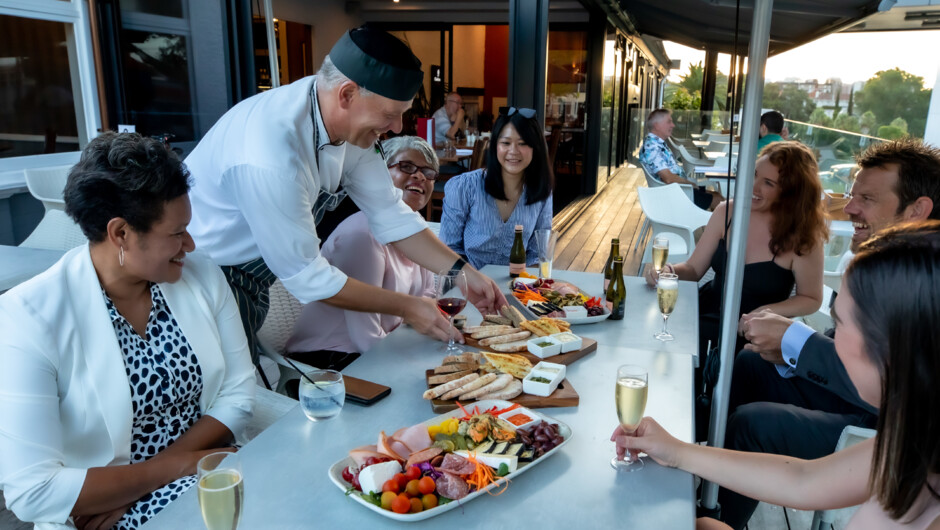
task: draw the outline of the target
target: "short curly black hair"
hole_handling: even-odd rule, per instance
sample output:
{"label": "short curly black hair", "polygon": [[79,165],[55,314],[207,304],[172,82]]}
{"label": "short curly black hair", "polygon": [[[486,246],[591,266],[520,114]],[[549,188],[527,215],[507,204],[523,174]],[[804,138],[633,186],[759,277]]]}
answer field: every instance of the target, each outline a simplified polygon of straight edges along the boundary
{"label": "short curly black hair", "polygon": [[70,170],[64,191],[65,211],[79,226],[86,237],[93,243],[101,242],[106,238],[107,224],[114,218],[123,218],[135,231],[146,233],[163,215],[165,203],[188,193],[191,185],[190,175],[178,157],[158,141],[133,133],[105,132],[90,142],[83,151],[79,162]]}

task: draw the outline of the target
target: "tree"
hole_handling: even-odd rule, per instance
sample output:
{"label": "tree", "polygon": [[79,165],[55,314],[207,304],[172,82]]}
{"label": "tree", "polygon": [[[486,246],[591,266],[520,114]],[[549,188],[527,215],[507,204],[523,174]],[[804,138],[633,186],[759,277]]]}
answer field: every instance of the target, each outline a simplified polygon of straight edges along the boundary
{"label": "tree", "polygon": [[815,104],[806,92],[799,89],[795,84],[765,83],[762,106],[779,111],[788,119],[800,121],[807,121],[816,108]]}
{"label": "tree", "polygon": [[898,128],[898,129],[902,130],[905,134],[908,133],[908,123],[904,119],[899,117],[892,120],[889,126]]}
{"label": "tree", "polygon": [[664,107],[668,109],[677,110],[681,110],[696,109],[700,107],[701,100],[697,92],[694,98],[685,87],[677,86],[672,92],[670,96],[666,97],[664,101]]}
{"label": "tree", "polygon": [[879,138],[883,138],[889,140],[893,140],[901,138],[907,134],[899,127],[887,125],[889,126],[882,126],[878,128],[877,135]]}
{"label": "tree", "polygon": [[924,79],[894,67],[892,70],[880,71],[866,83],[864,87],[855,94],[855,104],[859,112],[871,111],[875,116],[878,124],[887,125],[896,118],[903,118],[908,124],[910,134],[917,137],[923,137],[931,92],[931,90],[924,88]]}
{"label": "tree", "polygon": [[835,118],[833,122],[833,127],[841,130],[858,133],[861,130],[860,125],[860,121],[858,117],[842,113]]}
{"label": "tree", "polygon": [[[692,105],[691,109],[701,109],[701,92],[703,87],[704,69],[701,62],[694,64],[689,64],[689,72],[680,76],[680,82],[676,85],[676,92],[681,88],[685,89],[692,99]],[[728,82],[728,76],[718,71],[715,90],[714,108],[717,110],[726,110],[726,98]],[[667,86],[666,93],[667,97],[671,95]]]}
{"label": "tree", "polygon": [[861,117],[859,122],[860,124],[860,131],[865,134],[871,134],[875,131],[877,123],[877,119],[874,114],[870,111],[866,111]]}

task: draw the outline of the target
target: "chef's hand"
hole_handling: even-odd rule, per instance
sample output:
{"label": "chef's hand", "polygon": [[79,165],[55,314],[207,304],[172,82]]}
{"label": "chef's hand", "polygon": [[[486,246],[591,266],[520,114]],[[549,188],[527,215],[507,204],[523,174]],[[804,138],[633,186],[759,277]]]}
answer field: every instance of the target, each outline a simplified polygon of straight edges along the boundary
{"label": "chef's hand", "polygon": [[678,455],[683,443],[672,436],[650,417],[644,417],[634,433],[627,433],[619,424],[612,434],[610,440],[615,442],[618,459],[622,459],[628,450],[634,459],[643,451],[662,466],[677,467],[678,463]]}
{"label": "chef's hand", "polygon": [[[659,273],[656,272],[652,264],[646,264],[646,272],[644,275],[648,286],[652,287],[656,287],[658,281]],[[670,264],[666,263],[668,264],[664,264],[662,271],[669,273],[674,273],[675,271],[674,267]]]}
{"label": "chef's hand", "polygon": [[454,338],[455,342],[464,343],[463,334],[452,326],[437,305],[436,301],[430,298],[418,297],[410,297],[411,299],[403,315],[403,321],[422,334],[443,341],[448,341],[450,337]]}
{"label": "chef's hand", "polygon": [[505,297],[493,280],[470,266],[465,266],[464,269],[466,275],[469,292],[467,293],[468,299],[479,311],[482,315],[495,314],[499,314],[499,309],[508,305]]}
{"label": "chef's hand", "polygon": [[771,363],[783,365],[784,363],[781,349],[783,336],[793,321],[788,318],[779,315],[769,310],[763,310],[742,316],[740,325],[743,336],[749,341],[743,349],[758,352],[764,360]]}

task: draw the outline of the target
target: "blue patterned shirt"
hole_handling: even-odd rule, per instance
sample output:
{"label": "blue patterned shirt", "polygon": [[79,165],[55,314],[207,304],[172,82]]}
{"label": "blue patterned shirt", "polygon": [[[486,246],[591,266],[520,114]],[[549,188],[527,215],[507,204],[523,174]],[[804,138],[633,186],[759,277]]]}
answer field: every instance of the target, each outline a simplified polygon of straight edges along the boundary
{"label": "blue patterned shirt", "polygon": [[639,156],[639,161],[650,174],[658,178],[659,171],[667,169],[676,175],[684,178],[684,174],[683,170],[670,150],[663,139],[651,133],[648,133],[641,149]]}
{"label": "blue patterned shirt", "polygon": [[478,268],[488,264],[509,265],[509,255],[515,236],[515,224],[523,225],[523,239],[526,248],[527,264],[535,265],[538,261],[535,230],[552,228],[552,196],[532,204],[526,204],[525,188],[508,220],[503,223],[495,199],[484,190],[484,170],[480,169],[453,177],[446,184],[439,238],[453,250],[466,258],[473,267]]}

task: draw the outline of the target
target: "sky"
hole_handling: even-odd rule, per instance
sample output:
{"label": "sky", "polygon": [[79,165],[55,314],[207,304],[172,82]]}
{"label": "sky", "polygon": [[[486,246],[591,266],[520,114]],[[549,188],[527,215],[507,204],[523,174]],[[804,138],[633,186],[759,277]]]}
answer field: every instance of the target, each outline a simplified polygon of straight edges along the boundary
{"label": "sky", "polygon": [[[867,80],[879,71],[897,67],[923,78],[928,89],[934,85],[940,65],[940,55],[936,51],[940,46],[940,30],[922,31],[846,33],[832,34],[768,59],[765,74],[766,81],[779,81],[790,78],[823,80],[836,77],[847,83]],[[681,69],[670,71],[669,81],[678,81],[679,75],[688,72],[688,65],[704,61],[704,51],[697,50],[669,41],[664,41],[665,48],[670,59],[682,59]],[[728,55],[720,54],[718,65],[720,71],[727,73],[730,60]]]}

